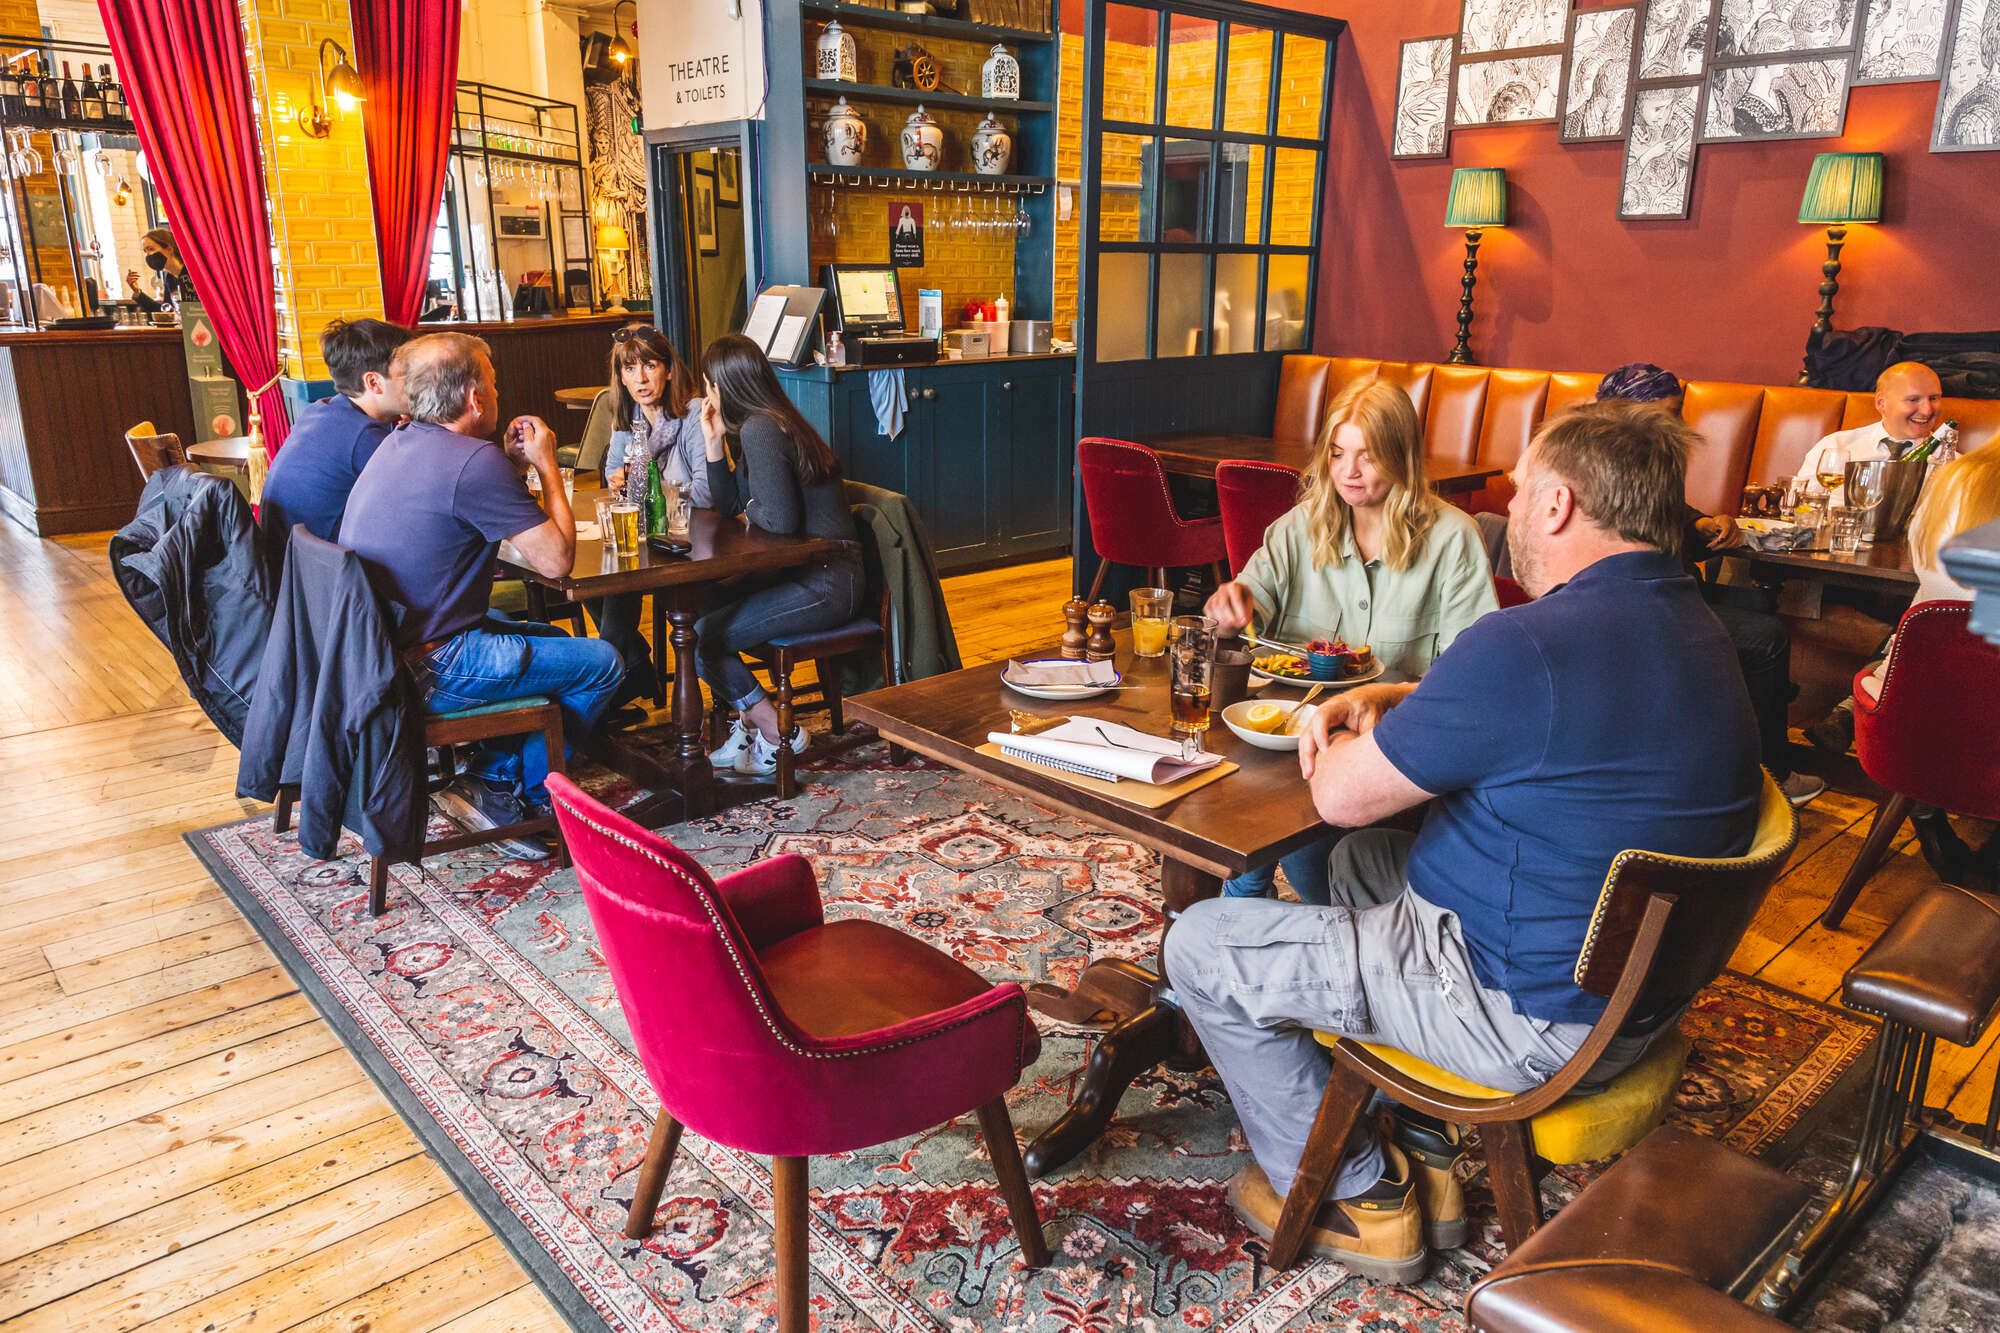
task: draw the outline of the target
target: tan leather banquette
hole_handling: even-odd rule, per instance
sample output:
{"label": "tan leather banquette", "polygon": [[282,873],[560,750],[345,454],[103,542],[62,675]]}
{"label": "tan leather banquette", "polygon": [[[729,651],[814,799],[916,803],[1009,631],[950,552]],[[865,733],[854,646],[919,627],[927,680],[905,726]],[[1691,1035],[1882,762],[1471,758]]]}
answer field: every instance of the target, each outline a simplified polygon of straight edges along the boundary
{"label": "tan leather banquette", "polygon": [[[1435,456],[1511,468],[1542,419],[1594,397],[1601,372],[1558,372],[1291,354],[1284,359],[1272,434],[1278,438],[1312,439],[1334,397],[1350,382],[1374,374],[1405,387],[1426,423],[1426,451]],[[1828,433],[1878,420],[1871,395],[1798,387],[1695,380],[1687,383],[1682,415],[1707,441],[1689,462],[1687,490],[1690,503],[1707,512],[1736,512],[1744,484],[1780,481],[1792,475],[1810,447]],[[1946,399],[1944,417],[1959,421],[1962,448],[1980,447],[2000,434],[2000,400]],[[1473,509],[1503,509],[1511,489],[1503,476],[1469,499]]]}

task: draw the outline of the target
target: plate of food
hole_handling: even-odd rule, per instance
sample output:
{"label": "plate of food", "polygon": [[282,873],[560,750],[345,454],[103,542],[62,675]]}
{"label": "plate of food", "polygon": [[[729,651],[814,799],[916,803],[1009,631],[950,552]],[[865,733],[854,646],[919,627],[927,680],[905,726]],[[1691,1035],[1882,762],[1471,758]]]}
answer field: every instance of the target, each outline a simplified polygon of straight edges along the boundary
{"label": "plate of food", "polygon": [[1055,701],[1072,701],[1093,698],[1119,686],[1123,678],[1109,661],[1090,663],[1058,658],[1026,661],[1010,661],[1001,676],[1002,683],[1020,693],[1034,698]]}
{"label": "plate of food", "polygon": [[1282,651],[1255,656],[1251,668],[1252,675],[1261,680],[1303,687],[1322,683],[1334,688],[1342,688],[1374,680],[1382,674],[1384,668],[1368,646],[1350,647],[1341,640],[1316,639],[1309,646],[1309,652],[1304,655]]}

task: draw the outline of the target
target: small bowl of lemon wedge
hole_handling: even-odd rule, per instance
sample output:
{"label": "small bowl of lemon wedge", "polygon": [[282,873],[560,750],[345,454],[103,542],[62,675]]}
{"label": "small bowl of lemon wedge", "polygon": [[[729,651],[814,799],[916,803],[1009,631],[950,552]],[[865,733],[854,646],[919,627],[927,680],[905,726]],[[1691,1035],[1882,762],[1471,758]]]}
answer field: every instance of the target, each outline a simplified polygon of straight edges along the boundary
{"label": "small bowl of lemon wedge", "polygon": [[1243,700],[1227,707],[1222,713],[1223,721],[1237,737],[1258,748],[1275,751],[1297,751],[1300,733],[1316,710],[1309,708],[1296,708],[1292,702],[1269,702],[1261,700]]}

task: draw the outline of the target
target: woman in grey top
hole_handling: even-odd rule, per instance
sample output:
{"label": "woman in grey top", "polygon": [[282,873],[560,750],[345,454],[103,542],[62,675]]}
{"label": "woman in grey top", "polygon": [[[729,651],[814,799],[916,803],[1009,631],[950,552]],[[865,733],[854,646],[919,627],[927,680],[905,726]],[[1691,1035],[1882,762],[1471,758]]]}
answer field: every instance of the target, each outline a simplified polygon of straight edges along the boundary
{"label": "woman in grey top", "polygon": [[862,599],[864,578],[856,534],[833,451],[786,396],[762,351],[749,339],[732,333],[713,341],[702,358],[705,393],[701,416],[708,483],[715,510],[743,514],[750,525],[769,532],[838,539],[846,545],[820,565],[732,583],[719,590],[718,600],[696,624],[698,669],[718,705],[735,708],[738,714],[732,735],[710,756],[713,764],[762,777],[776,772],[778,745],[788,743],[796,754],[807,748],[802,726],[781,740],[775,708],[739,654],[779,636],[832,629],[854,618]]}
{"label": "woman in grey top", "polygon": [[[614,418],[625,427],[613,433],[604,464],[607,488],[644,502],[649,462],[658,460],[663,481],[679,483],[697,508],[711,505],[700,421],[701,391],[695,372],[657,328],[633,323],[613,334],[609,368]],[[655,670],[646,634],[642,631],[642,593],[623,593],[585,603],[598,625],[599,637],[618,648],[626,668],[625,682],[613,706],[629,703],[651,693]]]}

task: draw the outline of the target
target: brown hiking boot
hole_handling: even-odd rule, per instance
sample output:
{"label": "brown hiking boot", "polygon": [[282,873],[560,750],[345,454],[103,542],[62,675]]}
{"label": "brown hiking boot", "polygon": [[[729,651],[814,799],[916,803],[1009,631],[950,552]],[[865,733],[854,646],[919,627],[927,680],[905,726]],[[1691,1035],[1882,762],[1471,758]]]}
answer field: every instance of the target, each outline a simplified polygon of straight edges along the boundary
{"label": "brown hiking boot", "polygon": [[[1323,1204],[1306,1235],[1306,1252],[1335,1261],[1355,1273],[1380,1282],[1410,1284],[1421,1280],[1430,1265],[1408,1160],[1394,1145],[1384,1142],[1389,1172],[1364,1195]],[[1274,1236],[1283,1206],[1262,1168],[1252,1163],[1230,1180],[1227,1194],[1234,1209],[1254,1233],[1268,1241]]]}
{"label": "brown hiking boot", "polygon": [[1470,1236],[1462,1185],[1456,1169],[1465,1154],[1462,1131],[1456,1126],[1436,1126],[1414,1123],[1391,1111],[1388,1119],[1394,1144],[1409,1157],[1415,1181],[1415,1191],[1424,1219],[1426,1244],[1437,1250],[1463,1248]]}

